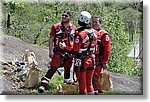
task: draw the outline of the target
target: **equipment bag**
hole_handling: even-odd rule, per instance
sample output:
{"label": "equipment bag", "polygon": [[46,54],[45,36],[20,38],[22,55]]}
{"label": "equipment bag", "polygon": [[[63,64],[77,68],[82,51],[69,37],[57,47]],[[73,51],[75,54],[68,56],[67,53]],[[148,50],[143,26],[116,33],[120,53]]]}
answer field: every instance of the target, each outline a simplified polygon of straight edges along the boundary
{"label": "equipment bag", "polygon": [[98,82],[99,85],[98,86],[100,90],[102,90],[111,91],[112,87],[112,81],[110,77],[111,77],[111,73],[105,69],[105,70],[101,72]]}
{"label": "equipment bag", "polygon": [[79,90],[79,88],[78,84],[62,84],[64,85],[59,84],[57,87],[57,94],[66,95],[77,95]]}
{"label": "equipment bag", "polygon": [[31,68],[30,70],[29,68],[26,78],[25,83],[25,87],[30,88],[38,85],[39,81],[38,82],[39,76],[39,70]]}

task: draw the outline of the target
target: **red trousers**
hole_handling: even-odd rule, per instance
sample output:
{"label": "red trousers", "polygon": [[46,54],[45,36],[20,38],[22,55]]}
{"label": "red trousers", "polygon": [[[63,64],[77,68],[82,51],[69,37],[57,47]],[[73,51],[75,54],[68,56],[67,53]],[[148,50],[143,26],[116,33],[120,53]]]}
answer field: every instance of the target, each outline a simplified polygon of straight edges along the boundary
{"label": "red trousers", "polygon": [[71,74],[67,72],[70,72],[71,66],[72,68],[73,58],[66,58],[66,59],[61,57],[61,55],[59,54],[54,54],[54,56],[51,62],[50,61],[51,68],[57,68],[61,66],[61,64],[63,64],[64,70],[64,77],[65,79],[69,79],[70,77],[71,76],[67,74]]}
{"label": "red trousers", "polygon": [[[93,83],[94,83],[96,84],[92,86],[94,86],[94,91],[98,90],[98,81],[100,74],[102,70],[102,66],[101,65],[97,65],[94,71],[93,78]],[[100,61],[99,57],[96,57],[95,60],[95,62],[100,62]]]}
{"label": "red trousers", "polygon": [[77,78],[79,85],[79,93],[82,94],[87,94],[91,92],[94,92],[92,81],[92,79],[94,71],[94,66],[91,58],[87,58],[83,61],[85,62],[81,64],[85,64],[83,66],[85,70],[86,71],[81,71],[79,67],[78,71],[76,73]]}

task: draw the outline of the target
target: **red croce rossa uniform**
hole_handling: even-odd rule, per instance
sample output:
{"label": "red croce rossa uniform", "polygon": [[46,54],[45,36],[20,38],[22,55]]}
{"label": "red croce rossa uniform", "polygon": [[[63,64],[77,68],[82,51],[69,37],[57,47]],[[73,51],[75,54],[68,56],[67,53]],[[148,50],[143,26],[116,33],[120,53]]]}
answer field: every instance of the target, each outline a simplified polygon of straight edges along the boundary
{"label": "red croce rossa uniform", "polygon": [[[48,82],[49,82],[56,71],[63,63],[64,69],[64,77],[65,79],[69,79],[70,77],[70,69],[72,65],[73,61],[73,57],[71,56],[68,57],[69,54],[70,56],[70,51],[72,51],[73,50],[74,36],[76,32],[76,27],[72,24],[70,22],[70,24],[67,28],[63,27],[62,23],[56,23],[58,24],[54,24],[51,29],[50,36],[55,38],[53,40],[54,46],[54,50],[53,48],[54,55],[51,62],[50,63],[50,68],[47,72],[45,76],[41,80],[41,85],[39,86],[44,87],[42,86],[46,87],[48,86]],[[61,49],[59,46],[60,41],[61,43],[65,42],[66,46],[64,49]],[[65,33],[66,32],[68,33]]]}
{"label": "red croce rossa uniform", "polygon": [[54,24],[51,29],[49,43],[49,57],[52,58],[52,62],[51,60],[49,68],[45,75],[41,80],[38,90],[39,93],[43,93],[46,89],[48,85],[49,82],[55,73],[56,71],[60,74],[58,70],[57,69],[61,67],[64,67],[64,83],[69,83],[71,82],[70,77],[70,70],[72,66],[73,60],[73,55],[71,54],[73,49],[74,40],[74,36],[76,33],[76,29],[75,25],[71,24],[70,22],[72,17],[72,13],[69,11],[64,11],[64,13],[62,15],[62,21],[59,23]]}
{"label": "red croce rossa uniform", "polygon": [[[59,46],[60,41],[61,42],[65,42],[66,45],[65,50],[70,51],[73,49],[73,38],[76,31],[76,27],[72,24],[70,22],[70,24],[65,30],[64,28],[62,24],[63,23],[56,23],[58,24],[54,24],[54,27],[53,25],[50,33],[50,36],[54,36],[54,48],[62,50],[61,49]],[[65,32],[67,32],[67,31],[71,33],[72,35],[71,34],[72,38],[70,37],[68,36],[70,35],[65,34],[67,33],[63,34]]]}
{"label": "red croce rossa uniform", "polygon": [[110,55],[111,50],[110,37],[109,33],[102,29],[98,31],[98,36],[97,49],[95,53],[95,57],[96,55],[95,59],[96,67],[94,73],[94,77],[96,77],[95,82],[96,80],[96,84],[95,89],[98,90],[98,86],[97,88],[98,84],[98,79],[100,74],[102,70],[102,67],[103,63],[107,63]]}
{"label": "red croce rossa uniform", "polygon": [[[97,42],[97,33],[98,35],[97,31],[89,27],[89,28],[84,29],[80,30],[82,31],[78,30],[78,34],[75,36],[74,51],[76,52],[75,59],[75,64],[77,59],[80,59],[80,64],[78,64],[77,71],[75,71],[76,73],[77,78],[79,85],[79,93],[82,94],[87,94],[91,92],[95,92],[94,91],[92,83],[92,79],[94,71],[95,57],[95,55],[94,55]],[[93,36],[91,39],[89,36],[87,33],[87,32],[94,35]],[[76,66],[75,67],[76,69]]]}
{"label": "red croce rossa uniform", "polygon": [[[76,27],[72,24],[70,22],[70,24],[65,30],[62,24],[61,23],[57,23],[56,25],[55,23],[51,30],[50,35],[51,36],[55,37],[54,38],[54,57],[51,62],[52,63],[50,63],[52,67],[59,67],[61,63],[61,56],[60,58],[61,54],[60,53],[56,53],[60,51],[60,52],[62,51],[64,52],[68,52],[68,53],[72,51],[73,47],[74,39],[74,37],[76,33]],[[69,59],[64,63],[64,68],[71,68],[72,64],[72,59],[73,58]],[[59,43],[62,42],[60,43],[65,42],[66,46],[64,49],[62,49],[59,47]],[[72,35],[66,35],[70,33]],[[69,33],[64,33],[67,32]]]}

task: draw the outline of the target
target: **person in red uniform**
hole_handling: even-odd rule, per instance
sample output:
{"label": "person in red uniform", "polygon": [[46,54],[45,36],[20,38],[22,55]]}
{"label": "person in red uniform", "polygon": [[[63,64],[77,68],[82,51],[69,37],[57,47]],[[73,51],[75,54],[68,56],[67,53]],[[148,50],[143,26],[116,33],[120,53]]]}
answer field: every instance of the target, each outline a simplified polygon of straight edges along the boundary
{"label": "person in red uniform", "polygon": [[99,17],[94,17],[92,23],[94,29],[98,31],[98,38],[97,49],[95,53],[96,58],[95,56],[96,67],[94,71],[93,79],[93,83],[95,94],[102,94],[103,92],[103,90],[98,89],[98,79],[103,68],[104,69],[105,69],[109,66],[107,65],[111,50],[110,34],[103,29],[101,28],[102,22],[101,18]]}
{"label": "person in red uniform", "polygon": [[65,10],[62,16],[62,21],[59,23],[54,24],[51,29],[49,43],[49,57],[53,59],[52,60],[50,63],[50,67],[45,76],[42,78],[38,89],[39,93],[40,93],[44,92],[45,88],[49,85],[48,84],[52,77],[59,67],[63,66],[64,68],[64,82],[68,83],[70,76],[70,69],[72,65],[73,61],[73,57],[71,56],[71,52],[73,49],[74,40],[74,36],[76,33],[76,26],[70,23],[72,16],[71,12]]}
{"label": "person in red uniform", "polygon": [[92,79],[94,71],[95,57],[95,55],[94,55],[97,42],[97,36],[98,32],[92,28],[91,29],[89,22],[90,24],[91,15],[90,13],[86,11],[82,11],[80,14],[79,18],[78,23],[81,27],[77,30],[78,33],[76,34],[74,42],[74,47],[73,49],[75,53],[75,62],[74,69],[76,73],[77,78],[79,85],[79,94],[94,94],[94,91],[92,83]]}

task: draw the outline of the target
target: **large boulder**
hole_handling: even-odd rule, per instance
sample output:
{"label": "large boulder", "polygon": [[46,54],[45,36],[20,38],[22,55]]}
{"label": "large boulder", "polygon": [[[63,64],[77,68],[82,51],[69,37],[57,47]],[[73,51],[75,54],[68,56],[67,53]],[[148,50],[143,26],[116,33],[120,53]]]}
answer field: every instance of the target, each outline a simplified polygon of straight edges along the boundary
{"label": "large boulder", "polygon": [[22,55],[27,48],[29,51],[33,51],[35,53],[36,59],[38,63],[38,65],[40,68],[44,68],[48,65],[47,64],[50,60],[48,56],[48,49],[47,47],[39,46],[31,44],[26,43],[21,40],[18,38],[11,36],[4,35],[0,36],[0,48],[2,49],[1,58],[0,60],[9,61],[16,60],[14,59],[22,60]]}

